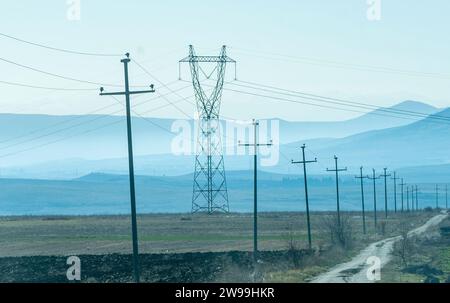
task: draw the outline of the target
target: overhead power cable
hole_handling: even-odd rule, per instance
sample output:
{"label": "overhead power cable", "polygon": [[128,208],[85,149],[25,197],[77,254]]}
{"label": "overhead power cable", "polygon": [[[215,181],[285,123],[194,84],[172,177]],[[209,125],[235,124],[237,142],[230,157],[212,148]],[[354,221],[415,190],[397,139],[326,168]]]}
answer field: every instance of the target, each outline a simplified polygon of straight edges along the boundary
{"label": "overhead power cable", "polygon": [[55,87],[39,86],[28,84],[13,82],[6,81],[0,80],[0,83],[3,84],[13,86],[23,87],[35,89],[49,90],[58,91],[95,91],[99,89],[93,88],[65,88]]}
{"label": "overhead power cable", "polygon": [[[0,147],[0,150],[8,149],[16,146],[25,144],[29,142],[35,141],[49,136],[69,130],[87,124],[100,120],[104,119],[112,115],[118,114],[123,111],[121,109],[109,113],[105,115],[90,117],[91,119],[72,125],[59,129],[48,132],[26,139],[13,143],[9,145]],[[49,126],[20,135],[13,138],[7,139],[0,142],[0,144],[18,140],[17,139],[25,138],[31,135],[38,133],[42,131],[50,130],[56,126],[62,125],[66,124],[70,122],[77,121],[90,115],[94,114],[109,108],[116,105],[115,102],[114,104],[103,107],[90,112],[84,115],[79,115],[53,124]],[[133,108],[140,106],[144,104],[161,98],[161,96],[157,96],[157,97],[149,99],[133,105]],[[160,108],[153,109],[147,112],[149,113],[163,107],[158,107]],[[180,100],[176,103],[183,101],[185,100]],[[178,90],[187,88],[184,87]]]}
{"label": "overhead power cable", "polygon": [[[4,58],[0,58],[0,61],[26,69],[39,73],[58,78],[71,81],[88,84],[99,86],[114,87],[121,87],[124,85],[113,84],[103,83],[85,80],[70,77],[45,71],[40,69],[21,64]],[[142,85],[138,86],[134,85],[133,87],[149,87]]]}
{"label": "overhead power cable", "polygon": [[382,107],[373,105],[366,103],[356,102],[343,99],[323,96],[319,95],[296,91],[279,88],[272,86],[265,85],[252,82],[242,81],[237,82],[247,83],[253,86],[230,83],[233,85],[267,92],[279,94],[296,97],[310,97],[323,100],[325,102],[339,105],[348,106],[365,109],[375,110],[388,113],[395,114],[418,117],[425,118],[429,118],[447,121],[450,121],[450,117],[434,114],[423,113],[415,111],[405,110],[394,108]]}
{"label": "overhead power cable", "polygon": [[[351,112],[374,115],[390,117],[401,119],[416,121],[424,120],[421,118],[430,118],[429,122],[450,122],[450,117],[447,117],[439,115],[428,115],[424,113],[422,115],[424,116],[418,116],[419,113],[413,112],[416,114],[408,114],[406,110],[401,116],[398,112],[387,112],[387,113],[376,111],[365,111],[334,106],[326,105],[291,99],[264,94],[228,88],[225,87],[224,90],[254,96],[285,102],[295,103],[336,110]],[[335,102],[331,102],[325,98],[303,96],[299,95],[296,95],[292,97],[308,100],[315,101],[323,103],[337,103]],[[346,104],[337,104],[346,107],[355,107],[354,105]],[[380,107],[376,107],[375,109],[383,109],[383,111],[387,111],[389,109]],[[257,88],[253,87],[248,87],[254,90],[262,90]],[[356,106],[360,108],[362,106]]]}
{"label": "overhead power cable", "polygon": [[450,75],[448,74],[429,72],[406,70],[388,67],[375,66],[341,62],[316,58],[295,56],[270,52],[265,52],[256,50],[252,50],[230,47],[231,48],[245,55],[251,56],[255,56],[266,59],[291,62],[304,63],[312,65],[324,66],[328,67],[354,70],[359,71],[369,72],[386,73],[410,76],[419,77],[426,77],[444,79],[450,79]]}
{"label": "overhead power cable", "polygon": [[0,36],[14,40],[23,43],[42,48],[47,49],[54,51],[72,54],[88,56],[105,57],[116,57],[123,56],[123,54],[112,54],[102,53],[84,52],[65,49],[59,48],[54,47],[42,44],[29,41],[22,39],[9,35],[0,32]]}
{"label": "overhead power cable", "polygon": [[[180,97],[182,97],[173,91],[166,85],[161,81],[158,79],[143,66],[136,61],[137,60],[132,60],[133,64],[134,63],[142,70],[148,75],[155,80],[161,85],[168,90],[177,95]],[[169,103],[180,112],[188,118],[191,119],[192,117],[192,116],[188,114],[183,110],[176,105],[171,102],[168,98],[164,97],[162,98],[167,101]],[[158,90],[158,94],[160,94],[159,92]]]}
{"label": "overhead power cable", "polygon": [[[125,121],[120,120],[109,123],[78,133],[70,135],[54,140],[19,150],[0,155],[0,158],[4,158],[14,156],[26,152],[44,147],[50,145],[54,144],[79,136],[99,130],[109,126],[116,125]],[[145,112],[145,114],[161,109],[161,108],[169,106],[171,104],[167,104],[162,106],[157,107]],[[184,101],[184,99],[174,102],[176,103]],[[163,128],[161,125],[157,128]],[[63,130],[71,129],[69,127]],[[147,123],[150,120],[146,119]],[[164,128],[165,131],[169,131],[168,130]],[[156,126],[155,123],[151,123]],[[101,116],[104,117],[109,117],[107,116]],[[100,119],[95,118],[99,121]],[[172,132],[169,133],[173,134]],[[195,96],[190,96],[193,97]]]}

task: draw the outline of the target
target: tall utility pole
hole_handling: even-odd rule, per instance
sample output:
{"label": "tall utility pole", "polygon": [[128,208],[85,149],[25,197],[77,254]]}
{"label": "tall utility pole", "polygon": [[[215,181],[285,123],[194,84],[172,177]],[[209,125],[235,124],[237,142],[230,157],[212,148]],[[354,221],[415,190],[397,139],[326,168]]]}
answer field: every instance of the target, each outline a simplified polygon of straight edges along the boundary
{"label": "tall utility pole", "polygon": [[416,184],[416,197],[415,195],[416,199],[416,210],[419,211],[419,205],[418,194],[419,194],[418,190],[418,186]]}
{"label": "tall utility pole", "polygon": [[387,168],[384,168],[384,174],[379,177],[384,177],[385,197],[385,218],[389,217],[388,216],[388,207],[387,190],[387,177],[390,177],[391,175],[392,174],[387,174]]}
{"label": "tall utility pole", "polygon": [[258,132],[259,123],[257,120],[253,120],[254,132],[254,143],[248,143],[242,144],[239,142],[240,146],[250,147],[254,147],[254,249],[253,256],[254,266],[256,266],[258,258],[258,210],[257,189],[257,178],[258,156],[258,151],[260,146],[273,146],[272,141],[267,144],[263,144],[259,143],[259,139]]}
{"label": "tall utility pole", "polygon": [[[198,113],[198,133],[196,149],[195,168],[193,184],[192,213],[203,212],[210,214],[218,212],[229,212],[229,204],[222,143],[220,115],[222,93],[227,64],[234,64],[236,68],[236,61],[227,56],[226,50],[226,46],[222,46],[221,52],[219,56],[212,56],[196,55],[193,45],[189,45],[189,56],[179,61],[179,70],[182,63],[188,63],[190,67],[192,82],[196,99],[196,109]],[[215,77],[215,84],[212,92],[208,95],[204,90],[201,83],[202,74],[208,81]],[[213,69],[210,71],[205,71],[205,67]]]}
{"label": "tall utility pole", "polygon": [[415,201],[414,197],[415,187],[413,184],[411,187],[411,211],[414,212],[415,210]]}
{"label": "tall utility pole", "polygon": [[437,184],[436,185],[436,209],[439,209],[439,188]]}
{"label": "tall utility pole", "polygon": [[377,206],[376,189],[376,180],[380,178],[378,177],[376,177],[376,171],[377,170],[373,169],[373,177],[368,177],[368,179],[373,180],[373,189],[374,207],[374,222],[375,230],[377,227]]}
{"label": "tall utility pole", "polygon": [[124,69],[125,91],[123,92],[104,93],[104,88],[100,88],[100,96],[108,96],[125,95],[126,103],[127,127],[128,149],[129,171],[130,194],[131,208],[132,233],[133,253],[133,259],[134,279],[136,283],[140,283],[139,262],[138,239],[137,226],[136,205],[134,173],[133,154],[132,134],[131,119],[131,115],[130,96],[137,94],[154,93],[153,85],[150,85],[151,90],[135,91],[130,91],[128,71],[128,65],[131,61],[129,57],[129,53],[127,53],[126,58],[121,60],[124,65]]}
{"label": "tall utility pole", "polygon": [[405,179],[401,178],[401,185],[400,183],[401,189],[401,211],[404,212],[404,187],[406,184],[405,185],[404,180]]}
{"label": "tall utility pole", "polygon": [[360,174],[359,178],[358,176],[354,177],[357,179],[360,179],[361,193],[362,210],[363,228],[363,233],[366,234],[366,229],[365,210],[365,205],[364,188],[364,184],[363,180],[368,178],[368,176],[363,176],[363,167],[360,167]]}
{"label": "tall utility pole", "polygon": [[411,211],[410,210],[409,203],[409,186],[407,186],[407,212]]}
{"label": "tall utility pole", "polygon": [[292,164],[303,164],[304,178],[305,195],[306,207],[307,222],[308,236],[309,249],[311,250],[312,249],[312,245],[311,226],[310,221],[309,200],[308,195],[307,176],[306,165],[312,163],[317,163],[317,157],[316,159],[311,161],[307,161],[305,155],[305,151],[306,145],[304,145],[300,148],[302,148],[302,153],[303,159],[304,160],[295,162],[292,159]]}
{"label": "tall utility pole", "polygon": [[445,188],[445,208],[448,209],[448,186],[446,183]]}
{"label": "tall utility pole", "polygon": [[343,169],[338,168],[338,157],[336,156],[334,156],[335,164],[335,169],[328,169],[327,167],[327,172],[335,172],[336,176],[336,184],[337,202],[337,213],[338,223],[339,227],[341,225],[340,212],[340,208],[339,189],[339,172],[342,172],[347,171],[347,168],[341,168]]}
{"label": "tall utility pole", "polygon": [[396,176],[396,172],[394,172],[394,177],[391,179],[394,180],[394,212],[397,213],[397,180],[399,180],[401,179]]}

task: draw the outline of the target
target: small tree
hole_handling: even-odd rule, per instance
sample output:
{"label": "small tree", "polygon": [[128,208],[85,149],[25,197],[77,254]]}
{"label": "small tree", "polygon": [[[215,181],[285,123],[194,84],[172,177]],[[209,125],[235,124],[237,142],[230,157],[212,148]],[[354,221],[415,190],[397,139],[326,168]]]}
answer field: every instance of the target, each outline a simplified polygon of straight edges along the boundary
{"label": "small tree", "polygon": [[412,250],[411,240],[408,234],[409,230],[407,224],[403,224],[400,226],[400,230],[401,234],[400,237],[400,241],[397,243],[393,253],[396,256],[400,258],[402,263],[404,267],[408,266],[409,259],[411,248]]}
{"label": "small tree", "polygon": [[340,215],[340,221],[336,213],[325,217],[323,224],[324,228],[326,229],[330,236],[330,240],[333,245],[338,245],[343,248],[347,249],[351,247],[352,243],[352,226],[351,217],[347,215]]}
{"label": "small tree", "polygon": [[387,221],[386,220],[382,220],[381,222],[380,220],[379,227],[379,231],[382,236],[385,236],[386,234]]}
{"label": "small tree", "polygon": [[300,265],[302,256],[301,255],[301,251],[300,246],[298,242],[295,238],[295,234],[292,226],[289,226],[288,231],[289,229],[287,240],[287,251],[288,255],[292,262],[295,268],[298,268]]}

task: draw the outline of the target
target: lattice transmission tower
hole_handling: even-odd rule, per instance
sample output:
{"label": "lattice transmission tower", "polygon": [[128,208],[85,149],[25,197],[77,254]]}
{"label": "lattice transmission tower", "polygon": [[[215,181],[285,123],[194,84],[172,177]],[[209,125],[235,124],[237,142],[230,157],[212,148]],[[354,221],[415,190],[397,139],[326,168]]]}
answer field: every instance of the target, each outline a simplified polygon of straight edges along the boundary
{"label": "lattice transmission tower", "polygon": [[[223,151],[222,140],[220,126],[220,115],[221,101],[226,68],[228,63],[236,65],[236,61],[228,57],[226,53],[226,46],[223,46],[219,56],[196,56],[193,46],[189,45],[189,56],[181,60],[180,63],[189,63],[191,72],[192,82],[196,98],[196,104],[198,115],[198,131],[195,162],[194,183],[193,187],[192,208],[192,213],[202,212],[206,212],[210,214],[217,212],[229,212],[229,205]],[[215,85],[211,93],[207,94],[202,87],[200,78],[203,78],[211,80],[215,80]],[[215,74],[216,78],[212,78]]]}

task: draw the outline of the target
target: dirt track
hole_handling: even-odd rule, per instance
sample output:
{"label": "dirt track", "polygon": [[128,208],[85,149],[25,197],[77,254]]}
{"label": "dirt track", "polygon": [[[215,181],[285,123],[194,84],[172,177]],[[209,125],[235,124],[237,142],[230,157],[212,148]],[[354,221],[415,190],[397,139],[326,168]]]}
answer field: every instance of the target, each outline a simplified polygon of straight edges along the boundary
{"label": "dirt track", "polygon": [[[370,283],[374,281],[368,280],[366,273],[371,265],[366,264],[369,257],[376,256],[381,260],[381,268],[391,260],[391,254],[395,243],[401,239],[401,237],[397,236],[373,243],[366,248],[350,261],[336,266],[329,271],[319,276],[310,282],[315,283]],[[428,229],[441,223],[449,215],[446,213],[442,213],[430,219],[423,225],[413,230],[408,233],[409,236],[419,236],[425,233]]]}

